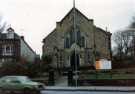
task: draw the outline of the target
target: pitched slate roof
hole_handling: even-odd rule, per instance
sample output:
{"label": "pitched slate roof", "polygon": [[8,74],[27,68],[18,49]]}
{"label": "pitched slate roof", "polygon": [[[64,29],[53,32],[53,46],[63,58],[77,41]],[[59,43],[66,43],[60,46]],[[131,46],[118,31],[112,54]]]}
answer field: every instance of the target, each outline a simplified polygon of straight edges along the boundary
{"label": "pitched slate roof", "polygon": [[[76,12],[83,16],[86,20],[91,21],[89,20],[93,20],[94,19],[90,19],[87,17],[81,12],[76,8],[73,7],[63,18],[60,22],[61,24],[74,10],[75,8],[75,12]],[[106,31],[100,28],[95,26],[96,29],[108,35],[112,35],[111,34],[110,32],[106,32]],[[56,27],[54,30],[43,39],[43,43],[47,37],[53,34],[56,30]]]}
{"label": "pitched slate roof", "polygon": [[76,8],[73,8],[64,16],[64,18],[60,21],[63,22],[65,18],[69,16],[74,10],[75,9],[76,12],[80,14],[86,19],[89,21],[89,20],[93,20],[91,19],[90,19],[87,17],[81,12]]}

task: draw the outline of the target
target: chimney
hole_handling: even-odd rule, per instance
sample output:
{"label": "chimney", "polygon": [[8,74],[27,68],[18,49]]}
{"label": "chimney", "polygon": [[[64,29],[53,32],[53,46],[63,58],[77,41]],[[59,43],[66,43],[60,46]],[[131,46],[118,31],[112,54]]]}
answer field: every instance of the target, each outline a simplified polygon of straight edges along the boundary
{"label": "chimney", "polygon": [[56,22],[56,26],[59,27],[61,26],[61,22]]}
{"label": "chimney", "polygon": [[92,24],[94,24],[94,20],[93,19],[89,19],[89,22]]}
{"label": "chimney", "polygon": [[56,30],[58,30],[59,31],[61,26],[61,22],[56,22]]}
{"label": "chimney", "polygon": [[24,36],[21,36],[21,39],[24,40]]}

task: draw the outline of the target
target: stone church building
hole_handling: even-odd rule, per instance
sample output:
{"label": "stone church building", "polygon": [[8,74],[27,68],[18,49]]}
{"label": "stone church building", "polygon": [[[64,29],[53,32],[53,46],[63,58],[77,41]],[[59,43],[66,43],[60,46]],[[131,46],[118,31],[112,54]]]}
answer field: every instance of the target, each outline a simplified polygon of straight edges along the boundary
{"label": "stone church building", "polygon": [[94,62],[98,59],[111,59],[111,33],[102,29],[98,27],[94,24],[94,20],[88,18],[77,9],[76,8],[72,8],[68,14],[59,22],[56,23],[56,27],[48,36],[43,39],[43,46],[42,48],[43,54],[47,55],[51,55],[53,59],[51,65],[55,68],[70,68],[74,70],[76,68],[94,66],[95,63]]}

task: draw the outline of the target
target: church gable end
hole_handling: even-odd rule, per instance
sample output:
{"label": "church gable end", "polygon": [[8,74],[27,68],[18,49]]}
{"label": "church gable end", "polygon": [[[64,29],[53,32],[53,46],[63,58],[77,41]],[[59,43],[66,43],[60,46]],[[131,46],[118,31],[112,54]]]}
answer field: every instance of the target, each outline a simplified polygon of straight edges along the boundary
{"label": "church gable end", "polygon": [[43,54],[48,54],[52,53],[53,63],[52,65],[55,67],[59,68],[70,67],[74,69],[74,58],[77,58],[77,63],[78,67],[86,66],[94,64],[94,59],[105,58],[110,59],[111,52],[110,51],[110,41],[111,33],[107,32],[102,29],[95,26],[93,20],[94,19],[89,19],[77,9],[76,8],[72,8],[68,14],[59,22],[56,23],[56,29],[46,37],[43,41],[44,45],[43,46]]}

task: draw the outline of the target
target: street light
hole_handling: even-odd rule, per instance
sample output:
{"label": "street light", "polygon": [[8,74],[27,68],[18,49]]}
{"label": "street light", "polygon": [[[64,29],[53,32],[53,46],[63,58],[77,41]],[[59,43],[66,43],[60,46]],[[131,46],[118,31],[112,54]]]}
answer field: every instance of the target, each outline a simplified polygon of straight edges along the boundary
{"label": "street light", "polygon": [[[78,70],[77,61],[77,57],[76,46],[75,49],[74,48],[75,52],[75,80],[76,88],[78,85],[78,72],[77,74]],[[73,22],[74,28],[75,39],[75,43],[77,46],[77,38],[76,25],[76,21],[75,17],[76,19],[75,8],[75,0],[73,0],[73,7],[74,11],[73,9],[74,13],[74,18]]]}

